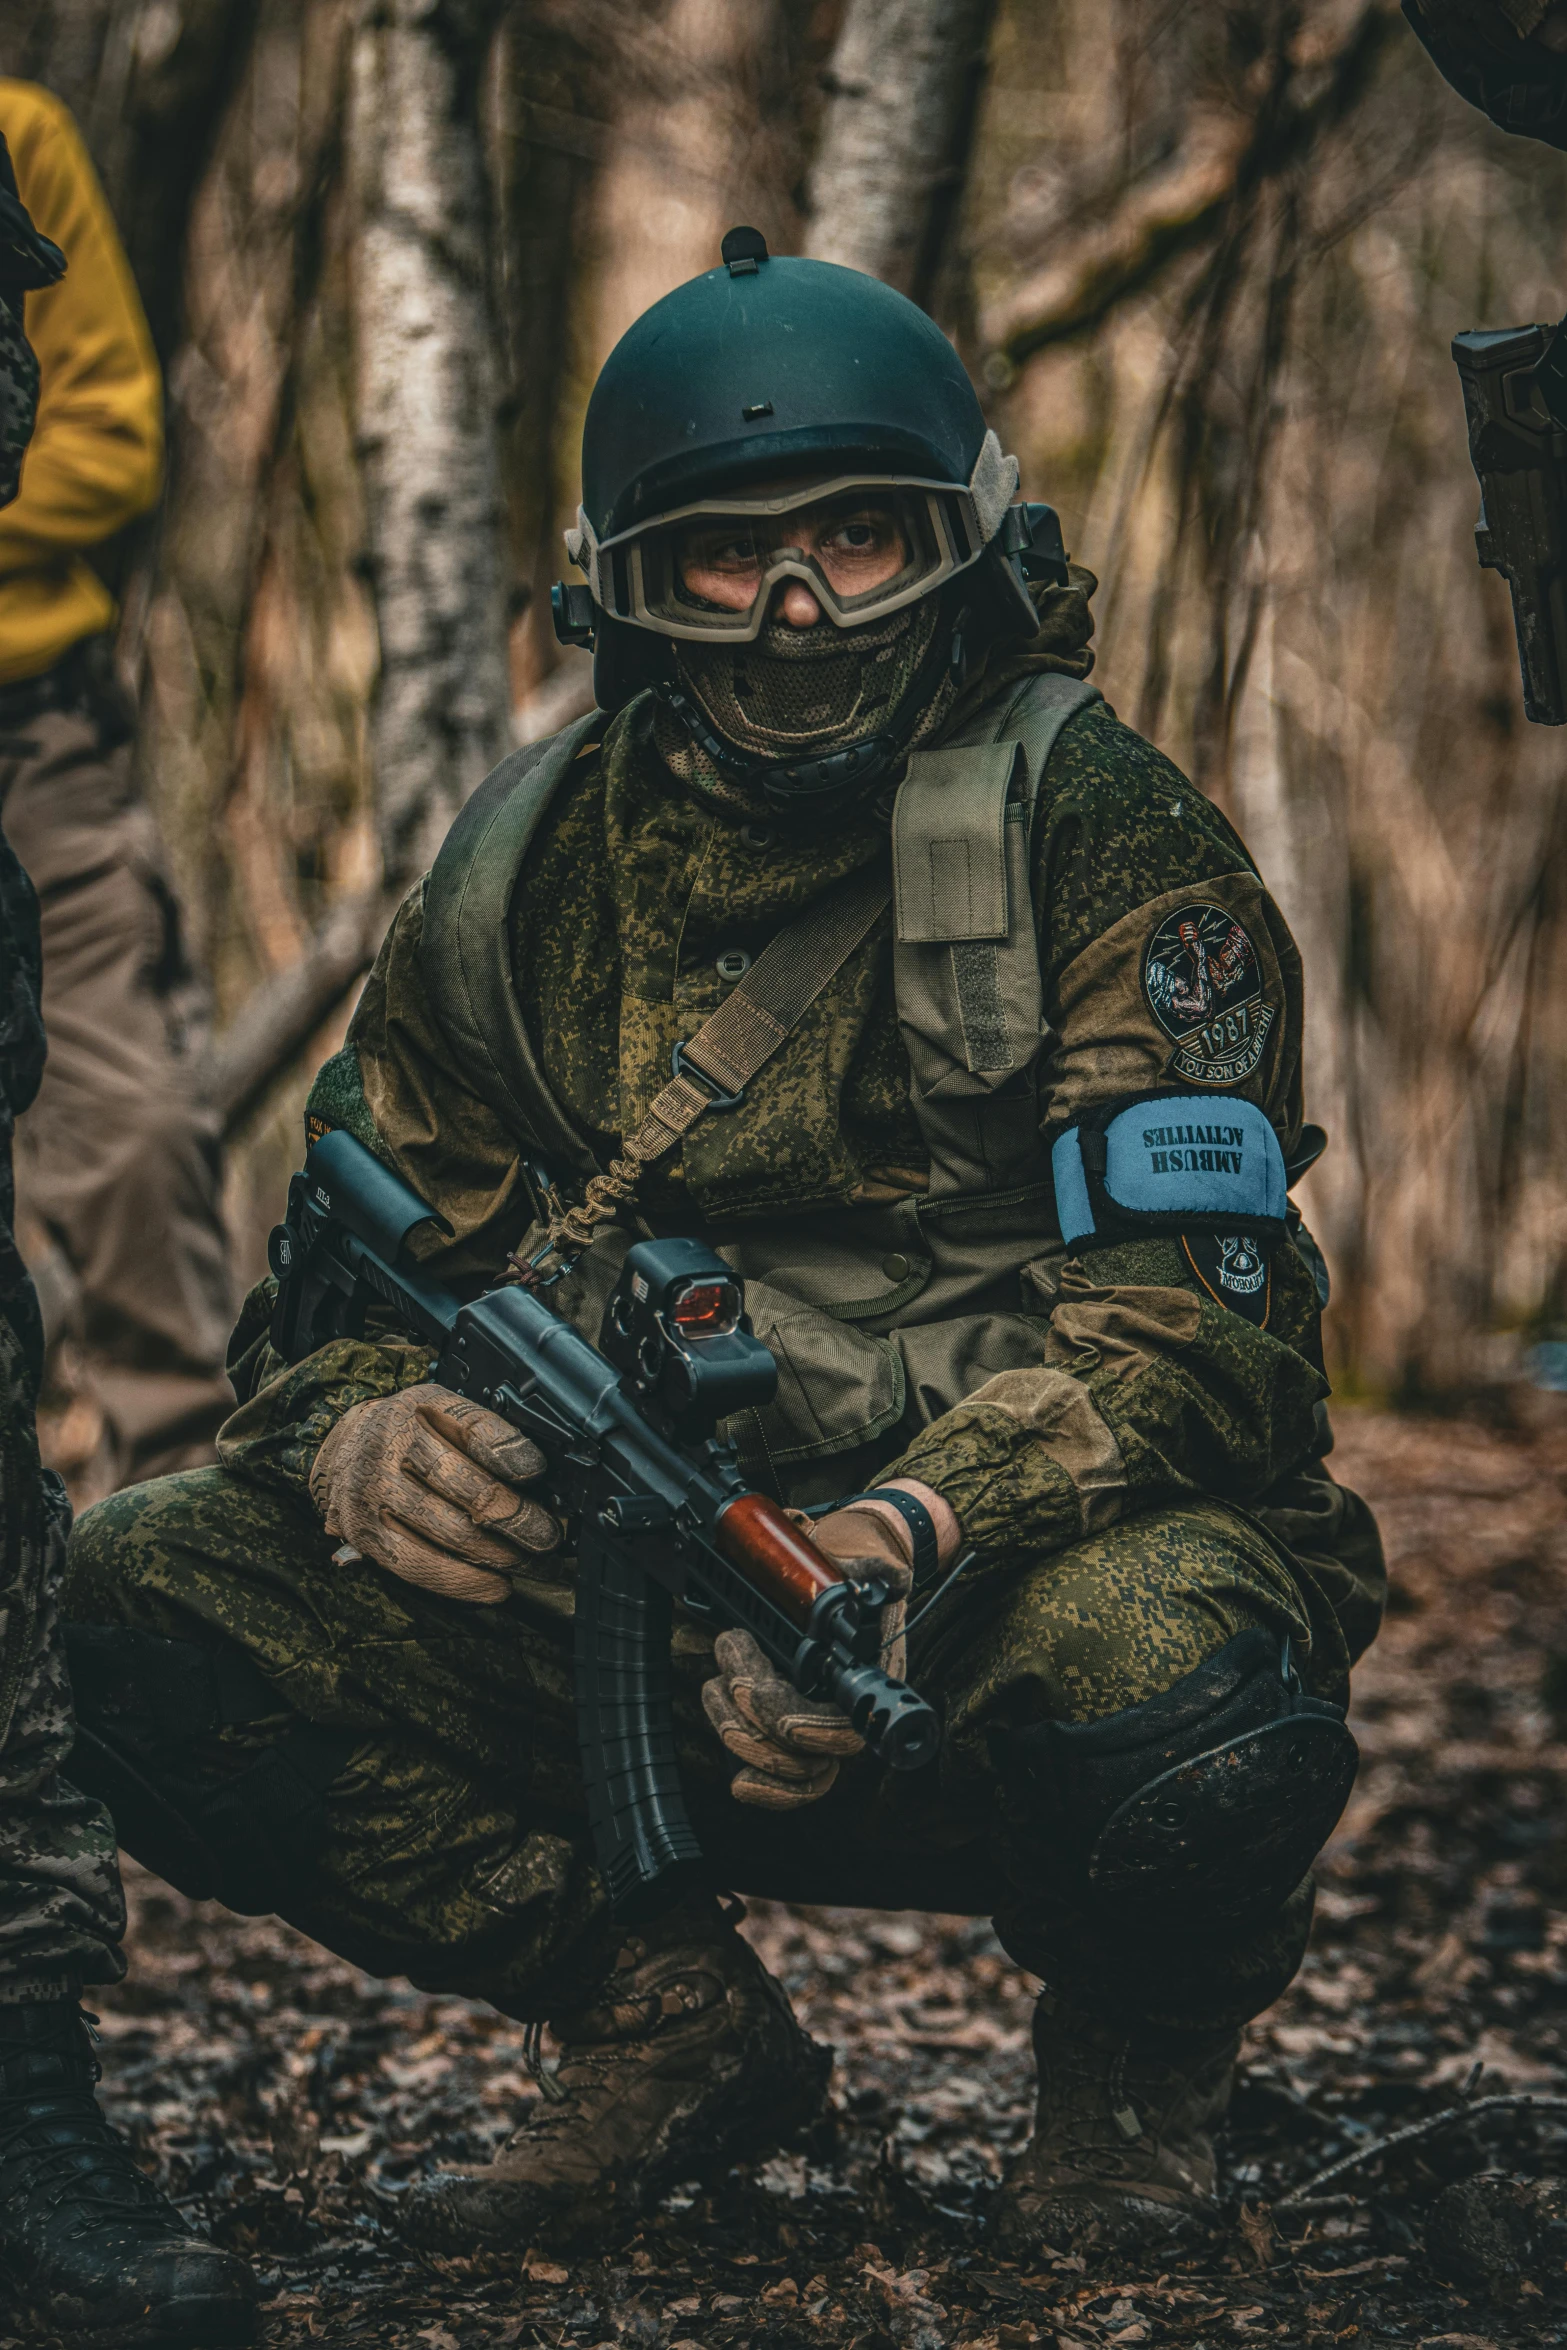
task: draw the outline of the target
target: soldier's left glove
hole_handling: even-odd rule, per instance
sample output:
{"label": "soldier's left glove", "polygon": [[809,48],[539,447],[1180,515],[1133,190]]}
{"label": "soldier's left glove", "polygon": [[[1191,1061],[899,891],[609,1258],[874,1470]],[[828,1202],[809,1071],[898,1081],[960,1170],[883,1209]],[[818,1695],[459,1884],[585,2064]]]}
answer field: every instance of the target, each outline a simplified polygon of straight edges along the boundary
{"label": "soldier's left glove", "polygon": [[[840,1708],[804,1698],[768,1661],[750,1633],[733,1629],[720,1634],[714,1646],[719,1673],[703,1686],[703,1706],[723,1745],[741,1764],[730,1785],[737,1801],[772,1809],[796,1808],[822,1798],[833,1785],[842,1759],[859,1752],[864,1744]],[[813,1521],[789,1512],[801,1529],[854,1580],[881,1579],[896,1594],[884,1614],[884,1669],[900,1680],[906,1671],[903,1627],[912,1579],[912,1536],[870,1508],[848,1507]]]}

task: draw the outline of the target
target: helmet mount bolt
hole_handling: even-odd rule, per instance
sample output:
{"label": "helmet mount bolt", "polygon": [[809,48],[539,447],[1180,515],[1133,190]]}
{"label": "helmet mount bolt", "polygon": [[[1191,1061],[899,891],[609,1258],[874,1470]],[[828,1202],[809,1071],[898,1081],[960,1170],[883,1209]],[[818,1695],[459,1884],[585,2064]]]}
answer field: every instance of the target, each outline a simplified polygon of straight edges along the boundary
{"label": "helmet mount bolt", "polygon": [[761,265],[769,259],[768,247],[764,236],[752,226],[737,226],[725,234],[721,246],[721,259],[732,277],[758,273]]}
{"label": "helmet mount bolt", "polygon": [[774,404],[770,401],[763,401],[743,407],[741,412],[742,420],[747,422],[756,421],[772,415],[774,411]]}

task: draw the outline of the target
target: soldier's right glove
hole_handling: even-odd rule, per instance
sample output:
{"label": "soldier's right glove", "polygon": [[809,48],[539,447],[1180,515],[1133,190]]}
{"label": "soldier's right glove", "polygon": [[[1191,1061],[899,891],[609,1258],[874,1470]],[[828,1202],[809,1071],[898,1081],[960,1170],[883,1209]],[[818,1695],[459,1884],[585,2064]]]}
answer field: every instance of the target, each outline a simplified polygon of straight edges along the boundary
{"label": "soldier's right glove", "polygon": [[515,1489],[539,1477],[546,1465],[541,1451],[498,1415],[432,1382],[354,1406],[329,1430],[310,1473],[310,1491],[329,1533],[404,1579],[447,1598],[494,1605],[509,1596],[511,1571],[525,1559],[557,1548],[561,1531],[548,1510]]}

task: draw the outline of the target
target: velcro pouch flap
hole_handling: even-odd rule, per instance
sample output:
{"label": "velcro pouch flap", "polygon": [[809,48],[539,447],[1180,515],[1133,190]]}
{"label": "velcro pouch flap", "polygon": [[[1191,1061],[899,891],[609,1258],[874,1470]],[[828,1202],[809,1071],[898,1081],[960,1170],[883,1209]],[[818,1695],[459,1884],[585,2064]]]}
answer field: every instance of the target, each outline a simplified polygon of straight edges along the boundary
{"label": "velcro pouch flap", "polygon": [[1023,754],[1020,743],[1012,741],[974,746],[956,746],[913,754],[895,804],[892,833],[897,939],[904,945],[1005,939],[1008,929],[1006,809],[1014,771]]}
{"label": "velcro pouch flap", "polygon": [[1262,1242],[1283,1238],[1288,1183],[1280,1144],[1269,1119],[1254,1103],[1230,1097],[1169,1092],[1106,1105],[1063,1131],[1051,1150],[1057,1209],[1064,1241],[1072,1248],[1094,1247],[1152,1232],[1245,1230]]}

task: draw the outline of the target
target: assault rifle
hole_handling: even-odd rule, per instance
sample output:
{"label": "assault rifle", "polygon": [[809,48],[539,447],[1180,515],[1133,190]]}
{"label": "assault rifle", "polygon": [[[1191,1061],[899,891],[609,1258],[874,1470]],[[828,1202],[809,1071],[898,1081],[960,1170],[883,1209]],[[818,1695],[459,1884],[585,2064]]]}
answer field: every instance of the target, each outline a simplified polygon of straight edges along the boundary
{"label": "assault rifle", "polygon": [[1451,344],[1464,392],[1471,458],[1483,495],[1475,535],[1480,565],[1502,572],[1511,591],[1527,718],[1555,726],[1567,722],[1567,326],[1538,326],[1459,333]]}
{"label": "assault rifle", "polygon": [[674,1756],[669,1647],[675,1597],[720,1628],[743,1628],[803,1695],[840,1706],[869,1747],[894,1769],[917,1768],[935,1755],[939,1727],[929,1704],[881,1668],[886,1584],[851,1581],[768,1499],[748,1489],[717,1421],[773,1396],[777,1365],[746,1319],[742,1285],[713,1250],[687,1239],[635,1243],[606,1309],[598,1349],[526,1287],[500,1287],[463,1306],[405,1259],[407,1237],[421,1225],[450,1226],[346,1131],[331,1130],[311,1148],[268,1249],[279,1287],[270,1340],[294,1363],[335,1337],[363,1335],[366,1309],[375,1300],[437,1351],[431,1378],[499,1414],[545,1452],[549,1498],[563,1511],[576,1556],[575,1675],[578,1728],[595,1856],[617,1914],[631,1921],[654,1912],[703,1870],[701,1849],[686,1812]]}

